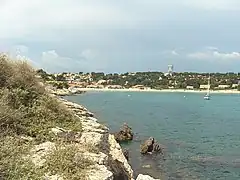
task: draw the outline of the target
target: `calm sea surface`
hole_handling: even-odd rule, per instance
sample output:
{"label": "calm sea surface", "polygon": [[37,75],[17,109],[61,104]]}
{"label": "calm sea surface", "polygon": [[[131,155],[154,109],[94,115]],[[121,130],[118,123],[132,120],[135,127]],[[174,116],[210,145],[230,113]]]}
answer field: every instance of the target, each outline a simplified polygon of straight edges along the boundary
{"label": "calm sea surface", "polygon": [[[157,178],[168,179],[174,180],[201,179],[205,180],[212,179],[240,180],[240,95],[213,94],[211,101],[203,100],[203,94],[191,93],[181,93],[125,92],[90,92],[81,95],[66,97],[66,99],[85,105],[91,111],[95,114],[99,121],[108,125],[112,132],[117,131],[124,122],[127,122],[132,128],[135,134],[135,138],[133,142],[121,145],[129,149],[130,153],[130,161],[133,168],[137,173],[147,173]],[[139,152],[140,143],[150,136],[152,136],[165,147],[164,155],[152,156],[141,156]]]}

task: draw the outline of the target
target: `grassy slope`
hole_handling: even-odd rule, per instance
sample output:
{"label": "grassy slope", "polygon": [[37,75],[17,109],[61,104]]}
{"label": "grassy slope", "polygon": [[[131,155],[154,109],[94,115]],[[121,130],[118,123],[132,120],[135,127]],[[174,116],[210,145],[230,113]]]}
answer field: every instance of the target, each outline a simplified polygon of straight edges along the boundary
{"label": "grassy slope", "polygon": [[[41,179],[45,172],[57,173],[70,179],[75,179],[77,174],[80,174],[82,169],[75,164],[74,165],[73,155],[76,149],[72,148],[65,148],[66,151],[63,150],[57,151],[48,157],[49,161],[46,163],[46,167],[41,169],[34,166],[31,161],[22,158],[27,155],[30,149],[35,145],[48,140],[57,143],[64,143],[60,140],[49,133],[50,129],[57,126],[66,129],[71,129],[72,131],[81,132],[81,123],[75,116],[54,98],[48,95],[44,88],[35,76],[35,70],[29,66],[26,62],[18,61],[13,61],[4,55],[0,55],[0,179]],[[30,141],[23,140],[20,136],[31,137],[34,139]],[[69,172],[71,172],[74,171],[73,175],[69,177]]]}

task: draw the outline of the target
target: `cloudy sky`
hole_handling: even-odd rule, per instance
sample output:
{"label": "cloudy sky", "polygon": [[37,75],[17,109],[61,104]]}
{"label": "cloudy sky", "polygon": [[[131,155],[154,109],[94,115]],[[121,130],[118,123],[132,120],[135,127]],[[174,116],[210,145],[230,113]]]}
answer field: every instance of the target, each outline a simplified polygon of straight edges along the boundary
{"label": "cloudy sky", "polygon": [[8,53],[17,58],[26,59],[36,67],[43,68],[49,72],[74,71],[74,72],[85,71],[123,72],[130,71],[167,71],[167,64],[173,64],[176,71],[221,72],[232,71],[240,73],[240,0],[120,0],[7,0],[0,0],[0,51]]}

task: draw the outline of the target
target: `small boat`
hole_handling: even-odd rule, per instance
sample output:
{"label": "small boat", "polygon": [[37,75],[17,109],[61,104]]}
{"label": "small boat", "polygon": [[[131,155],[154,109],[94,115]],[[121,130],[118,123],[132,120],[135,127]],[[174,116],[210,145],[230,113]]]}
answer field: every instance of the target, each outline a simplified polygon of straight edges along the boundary
{"label": "small boat", "polygon": [[204,97],[205,100],[210,100],[210,76],[209,74],[208,83],[208,89],[206,95]]}
{"label": "small boat", "polygon": [[204,97],[205,100],[210,100],[210,95],[206,94]]}

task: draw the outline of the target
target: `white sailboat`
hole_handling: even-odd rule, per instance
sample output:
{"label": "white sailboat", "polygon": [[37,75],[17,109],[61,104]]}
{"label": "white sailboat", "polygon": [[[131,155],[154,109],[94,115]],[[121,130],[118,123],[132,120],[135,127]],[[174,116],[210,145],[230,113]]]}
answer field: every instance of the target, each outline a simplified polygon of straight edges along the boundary
{"label": "white sailboat", "polygon": [[210,100],[210,76],[209,74],[208,83],[208,89],[206,95],[204,97],[205,100]]}

